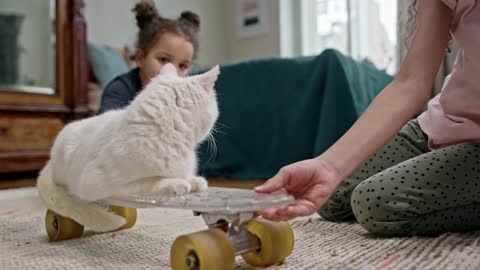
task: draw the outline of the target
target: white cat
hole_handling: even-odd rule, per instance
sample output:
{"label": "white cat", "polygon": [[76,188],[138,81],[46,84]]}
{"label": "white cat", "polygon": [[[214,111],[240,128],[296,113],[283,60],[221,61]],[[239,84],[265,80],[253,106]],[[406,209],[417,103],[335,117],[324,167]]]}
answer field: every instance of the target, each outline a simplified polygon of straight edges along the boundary
{"label": "white cat", "polygon": [[95,231],[111,231],[121,226],[126,222],[123,218],[108,212],[94,201],[121,194],[172,195],[205,190],[208,184],[203,177],[195,176],[197,161],[195,151],[196,146],[208,136],[218,116],[218,110],[214,86],[219,73],[218,65],[204,74],[184,78],[178,77],[174,66],[168,63],[162,70],[131,103],[124,109],[107,112],[101,115],[68,124],[58,135],[51,150],[51,158],[38,177],[37,184],[40,196],[49,208],[58,214],[66,216]]}

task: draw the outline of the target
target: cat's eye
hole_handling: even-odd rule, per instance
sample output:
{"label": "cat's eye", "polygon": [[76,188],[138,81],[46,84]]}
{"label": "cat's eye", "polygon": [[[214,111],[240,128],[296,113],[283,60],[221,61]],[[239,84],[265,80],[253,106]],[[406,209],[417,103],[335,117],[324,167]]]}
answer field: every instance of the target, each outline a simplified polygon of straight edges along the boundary
{"label": "cat's eye", "polygon": [[180,64],[179,67],[181,70],[185,70],[188,69],[188,65],[184,64]]}

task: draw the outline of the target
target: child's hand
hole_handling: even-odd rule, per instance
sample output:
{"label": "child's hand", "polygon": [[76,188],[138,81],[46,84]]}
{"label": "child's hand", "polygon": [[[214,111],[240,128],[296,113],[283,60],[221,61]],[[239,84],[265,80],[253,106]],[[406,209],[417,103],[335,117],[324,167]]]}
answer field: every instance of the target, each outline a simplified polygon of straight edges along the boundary
{"label": "child's hand", "polygon": [[317,211],[330,196],[334,191],[339,182],[336,171],[319,158],[301,161],[284,167],[273,177],[264,184],[255,188],[255,192],[262,193],[283,192],[294,196],[295,200],[292,204],[276,208],[262,210],[258,214],[268,219],[275,220],[288,220],[298,216],[305,216],[310,215]]}

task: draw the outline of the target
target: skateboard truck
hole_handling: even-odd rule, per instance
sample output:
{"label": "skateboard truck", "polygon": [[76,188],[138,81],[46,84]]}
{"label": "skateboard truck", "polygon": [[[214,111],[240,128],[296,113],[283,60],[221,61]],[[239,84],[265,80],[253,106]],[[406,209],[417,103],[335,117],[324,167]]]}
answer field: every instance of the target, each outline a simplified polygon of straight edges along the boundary
{"label": "skateboard truck", "polygon": [[243,225],[254,218],[254,214],[250,212],[234,213],[230,214],[226,213],[205,213],[194,211],[193,212],[195,216],[202,216],[206,224],[210,229],[215,228],[222,230],[226,233],[232,244],[235,255],[240,255],[252,251],[260,249],[260,239],[256,236],[245,229]]}

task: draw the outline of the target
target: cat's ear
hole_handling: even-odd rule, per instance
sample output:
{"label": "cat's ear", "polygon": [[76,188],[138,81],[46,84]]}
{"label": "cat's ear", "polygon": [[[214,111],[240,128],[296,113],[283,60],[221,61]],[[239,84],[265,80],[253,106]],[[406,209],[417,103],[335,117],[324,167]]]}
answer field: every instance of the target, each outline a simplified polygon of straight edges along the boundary
{"label": "cat's ear", "polygon": [[213,88],[216,81],[220,73],[220,69],[218,65],[217,65],[207,72],[196,76],[194,76],[194,79],[198,81],[203,87],[205,90],[209,91]]}
{"label": "cat's ear", "polygon": [[162,68],[160,72],[160,75],[170,75],[178,77],[178,74],[176,69],[174,65],[170,63],[166,63]]}

